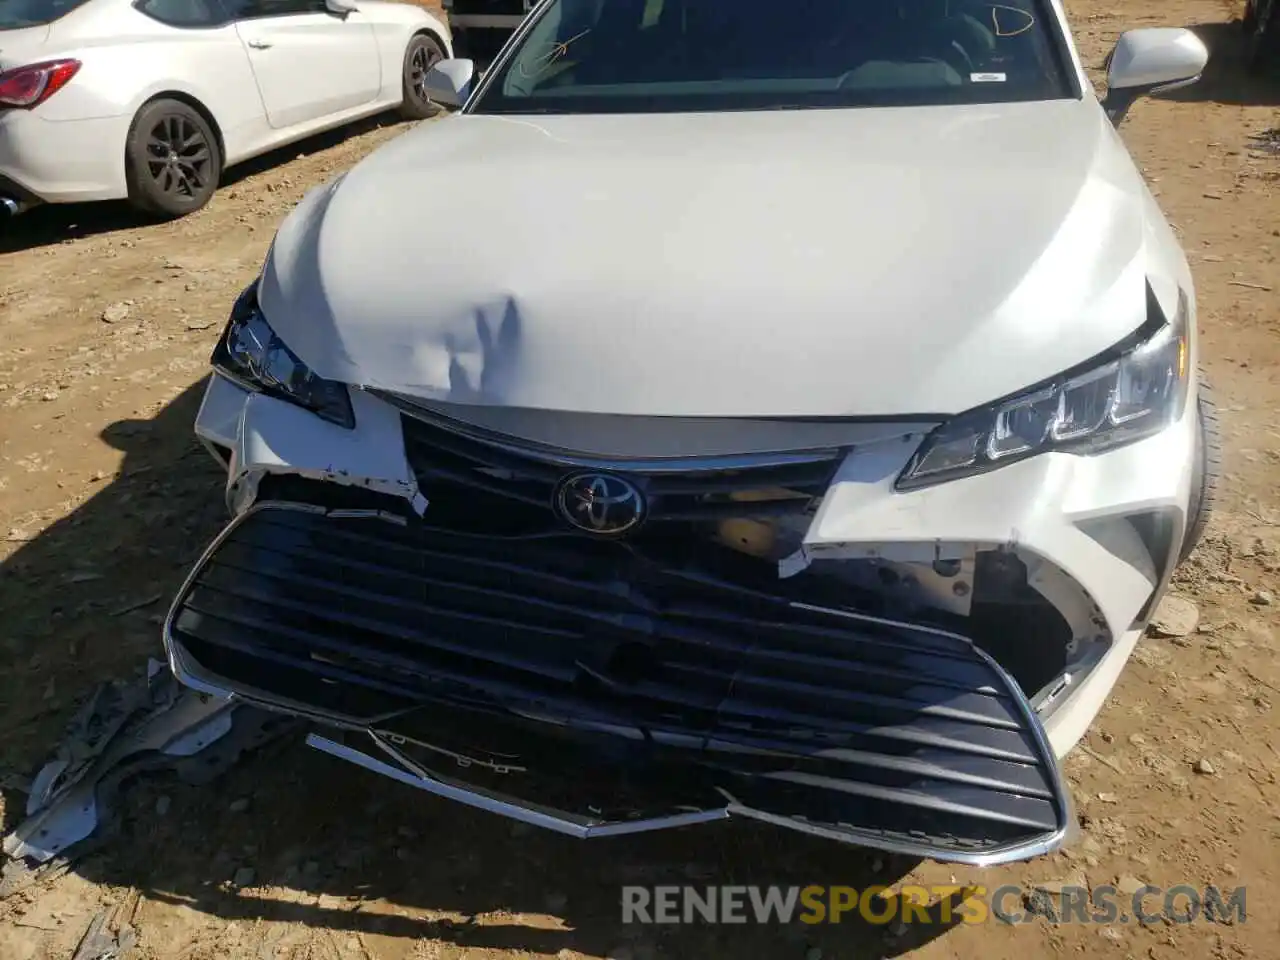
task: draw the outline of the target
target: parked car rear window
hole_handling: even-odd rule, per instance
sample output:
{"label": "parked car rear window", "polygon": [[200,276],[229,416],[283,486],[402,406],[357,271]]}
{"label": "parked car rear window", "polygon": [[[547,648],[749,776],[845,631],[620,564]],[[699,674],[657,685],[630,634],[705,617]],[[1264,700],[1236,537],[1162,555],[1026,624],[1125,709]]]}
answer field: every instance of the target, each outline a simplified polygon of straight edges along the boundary
{"label": "parked car rear window", "polygon": [[158,21],[170,26],[196,28],[215,26],[222,24],[226,18],[220,7],[215,4],[214,0],[139,0],[135,5],[138,10]]}
{"label": "parked car rear window", "polygon": [[87,0],[0,0],[0,30],[9,29],[17,29],[48,24],[53,22],[89,1]]}
{"label": "parked car rear window", "polygon": [[1058,21],[1045,0],[596,0],[544,0],[518,46],[498,64],[472,111],[477,113],[658,111],[1001,102],[1078,97]]}

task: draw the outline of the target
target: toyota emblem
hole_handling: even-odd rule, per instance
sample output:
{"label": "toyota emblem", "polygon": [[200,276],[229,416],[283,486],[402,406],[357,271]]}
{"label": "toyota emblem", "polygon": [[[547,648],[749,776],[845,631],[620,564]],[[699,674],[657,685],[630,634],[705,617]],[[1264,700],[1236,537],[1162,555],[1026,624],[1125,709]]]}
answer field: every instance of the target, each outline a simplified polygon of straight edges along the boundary
{"label": "toyota emblem", "polygon": [[558,513],[572,526],[584,532],[600,536],[618,536],[634,528],[645,518],[645,503],[643,495],[635,484],[618,476],[599,473],[579,473],[568,476],[560,482],[555,495],[555,505]]}

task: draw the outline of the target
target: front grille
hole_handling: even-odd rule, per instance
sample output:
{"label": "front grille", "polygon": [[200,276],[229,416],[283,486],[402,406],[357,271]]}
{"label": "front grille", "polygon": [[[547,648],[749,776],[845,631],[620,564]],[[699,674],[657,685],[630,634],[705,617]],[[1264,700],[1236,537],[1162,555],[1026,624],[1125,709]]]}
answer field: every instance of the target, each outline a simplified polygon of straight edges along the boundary
{"label": "front grille", "polygon": [[[287,703],[406,736],[409,719],[374,721],[403,710],[435,710],[433,745],[499,757],[537,757],[537,776],[502,775],[523,800],[581,814],[618,805],[618,796],[664,794],[677,806],[730,796],[737,808],[862,842],[947,856],[1042,842],[1060,831],[1066,813],[1052,758],[1024,700],[995,664],[959,635],[803,604],[750,558],[691,544],[680,555],[649,553],[641,545],[556,534],[502,537],[264,504],[235,521],[201,563],[173,607],[165,634],[182,669],[265,703]],[[618,771],[637,788],[599,787],[609,796],[595,795],[583,756],[599,771]]]}
{"label": "front grille", "polygon": [[[646,524],[716,522],[734,519],[761,519],[804,514],[823,496],[842,458],[842,450],[827,450],[808,453],[779,454],[752,462],[728,463],[722,460],[675,460],[665,463],[647,463],[631,468],[611,463],[604,471],[627,478],[643,493],[648,508]],[[556,523],[552,507],[557,484],[573,473],[602,468],[588,461],[570,462],[553,454],[502,446],[404,415],[402,421],[407,459],[425,496],[433,502],[463,497],[468,503],[460,513],[474,524],[495,516],[495,508],[505,520],[546,527]]]}

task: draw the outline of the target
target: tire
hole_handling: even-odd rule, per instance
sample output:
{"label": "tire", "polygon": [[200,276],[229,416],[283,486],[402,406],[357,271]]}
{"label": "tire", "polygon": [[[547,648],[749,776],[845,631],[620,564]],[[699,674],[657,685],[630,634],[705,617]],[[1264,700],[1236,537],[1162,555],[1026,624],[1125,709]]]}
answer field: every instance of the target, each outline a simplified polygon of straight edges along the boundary
{"label": "tire", "polygon": [[405,120],[417,120],[428,119],[439,114],[442,108],[427,97],[425,90],[426,74],[435,63],[445,59],[445,51],[434,37],[422,34],[412,37],[406,50],[402,72],[403,100],[398,112]]}
{"label": "tire", "polygon": [[1275,70],[1280,64],[1280,5],[1273,0],[1269,3],[1264,0],[1256,0],[1250,10],[1246,11],[1246,23],[1252,17],[1253,24],[1251,29],[1247,28],[1245,56],[1245,66],[1248,73],[1257,75]]}
{"label": "tire", "polygon": [[187,215],[205,206],[216,190],[222,170],[222,157],[217,137],[203,115],[187,103],[169,99],[158,99],[143,106],[134,119],[126,144],[126,171],[129,188],[129,201],[137,209],[149,215],[170,219]]}
{"label": "tire", "polygon": [[1202,375],[1199,384],[1197,404],[1198,429],[1187,524],[1178,563],[1185,561],[1199,543],[1216,506],[1222,466],[1222,444],[1218,412],[1211,388]]}

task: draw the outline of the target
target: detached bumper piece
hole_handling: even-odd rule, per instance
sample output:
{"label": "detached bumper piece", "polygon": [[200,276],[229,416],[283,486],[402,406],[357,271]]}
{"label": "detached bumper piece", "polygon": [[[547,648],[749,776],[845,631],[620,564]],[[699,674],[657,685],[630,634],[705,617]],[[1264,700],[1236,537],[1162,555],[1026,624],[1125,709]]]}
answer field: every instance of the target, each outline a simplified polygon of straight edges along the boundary
{"label": "detached bumper piece", "polygon": [[967,640],[952,633],[802,602],[740,560],[685,554],[675,561],[620,543],[564,534],[505,539],[431,528],[416,520],[266,502],[233,521],[200,561],[171,609],[164,633],[174,672],[186,683],[321,721],[339,733],[311,739],[314,746],[435,793],[577,836],[633,832],[737,815],[891,852],[978,864],[1026,858],[1054,849],[1067,833],[1068,805],[1058,770],[1038,721],[1009,676]]}

